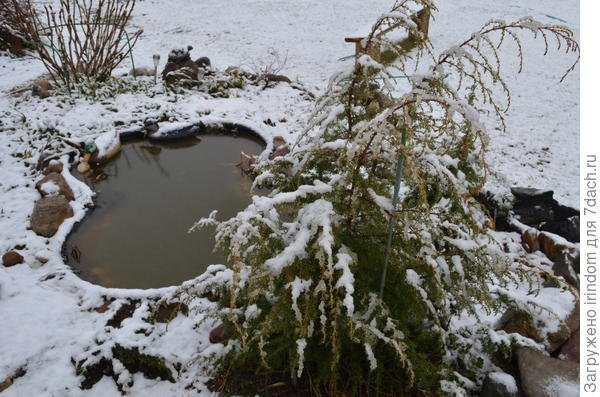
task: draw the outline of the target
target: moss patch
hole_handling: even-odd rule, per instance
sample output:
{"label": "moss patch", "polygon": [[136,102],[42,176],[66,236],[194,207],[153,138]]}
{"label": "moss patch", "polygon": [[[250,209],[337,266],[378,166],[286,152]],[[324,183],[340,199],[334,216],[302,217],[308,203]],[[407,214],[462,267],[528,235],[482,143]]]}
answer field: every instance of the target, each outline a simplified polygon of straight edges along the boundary
{"label": "moss patch", "polygon": [[160,378],[174,383],[174,379],[170,370],[166,365],[163,358],[140,353],[138,347],[130,348],[126,348],[118,344],[117,344],[112,348],[113,357],[121,362],[128,371],[132,373],[140,372],[146,377],[152,379]]}

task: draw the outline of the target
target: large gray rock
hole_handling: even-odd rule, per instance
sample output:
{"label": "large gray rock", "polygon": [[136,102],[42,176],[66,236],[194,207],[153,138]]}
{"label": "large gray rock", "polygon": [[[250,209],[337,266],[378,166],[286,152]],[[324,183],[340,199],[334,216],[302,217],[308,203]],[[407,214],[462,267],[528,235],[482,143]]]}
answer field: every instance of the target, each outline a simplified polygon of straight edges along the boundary
{"label": "large gray rock", "polygon": [[559,353],[558,358],[562,360],[571,361],[576,363],[580,363],[580,329],[577,329],[560,349]]}
{"label": "large gray rock", "polygon": [[503,330],[508,333],[517,333],[545,345],[548,352],[553,352],[569,339],[572,330],[569,327],[569,322],[561,323],[557,330],[544,336],[540,329],[540,324],[528,313],[524,311],[514,309],[510,309],[501,317],[500,322]]}
{"label": "large gray rock", "polygon": [[36,189],[41,193],[42,197],[58,195],[63,195],[68,201],[74,200],[74,195],[72,190],[62,175],[58,173],[52,172],[36,183]]}
{"label": "large gray rock", "polygon": [[64,196],[61,195],[57,196],[48,196],[41,199],[36,202],[34,208],[30,221],[32,230],[37,234],[46,237],[52,237],[57,231],[64,220],[73,216],[73,210],[68,201]]}
{"label": "large gray rock", "polygon": [[564,278],[566,282],[579,289],[579,280],[576,272],[574,268],[574,263],[579,261],[579,254],[574,254],[564,251],[559,254],[554,263],[552,269],[555,274]]}
{"label": "large gray rock", "polygon": [[484,380],[480,397],[519,397],[519,391],[515,379],[509,374],[497,372],[489,373]]}
{"label": "large gray rock", "polygon": [[520,375],[521,385],[524,397],[571,397],[570,391],[576,392],[578,396],[579,384],[579,365],[572,362],[559,360],[545,355],[536,350],[529,348],[518,348],[516,351],[517,362]]}

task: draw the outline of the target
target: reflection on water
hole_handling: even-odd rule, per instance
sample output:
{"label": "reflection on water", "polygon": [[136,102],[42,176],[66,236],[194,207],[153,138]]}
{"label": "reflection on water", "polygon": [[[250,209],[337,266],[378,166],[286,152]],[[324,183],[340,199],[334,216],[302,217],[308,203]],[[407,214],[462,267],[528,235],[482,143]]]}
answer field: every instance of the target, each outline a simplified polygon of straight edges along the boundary
{"label": "reflection on water", "polygon": [[250,203],[249,189],[252,182],[234,165],[240,160],[240,151],[258,155],[263,149],[263,143],[251,136],[237,137],[222,135],[205,135],[182,142],[156,145],[144,141],[124,145],[119,156],[100,169],[95,169],[86,179],[97,193],[96,206],[68,238],[65,248],[70,263],[84,279],[109,287],[134,288],[147,288],[174,285],[198,276],[212,263],[223,263],[225,257],[220,253],[213,253],[213,231],[206,229],[187,235],[187,230],[198,219],[209,214],[214,209],[219,211],[218,219],[228,219]]}

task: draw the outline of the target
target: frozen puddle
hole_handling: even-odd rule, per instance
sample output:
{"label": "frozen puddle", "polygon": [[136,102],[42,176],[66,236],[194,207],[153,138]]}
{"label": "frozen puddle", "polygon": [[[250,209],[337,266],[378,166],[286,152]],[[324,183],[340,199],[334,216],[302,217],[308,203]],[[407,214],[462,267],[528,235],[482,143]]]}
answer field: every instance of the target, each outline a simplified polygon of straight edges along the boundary
{"label": "frozen puddle", "polygon": [[219,219],[227,219],[248,205],[252,199],[249,192],[252,181],[235,165],[239,160],[241,151],[250,154],[259,154],[264,148],[264,143],[258,138],[248,135],[235,136],[213,134],[194,137],[172,143],[157,144],[144,141],[125,144],[117,157],[101,168],[95,169],[85,178],[97,193],[96,205],[76,227],[68,238],[64,248],[68,262],[83,279],[107,287],[130,288],[151,288],[175,285],[199,275],[211,264],[225,262],[223,253],[213,252],[214,240],[212,230],[207,229],[188,234],[188,230],[195,221],[217,209]]}

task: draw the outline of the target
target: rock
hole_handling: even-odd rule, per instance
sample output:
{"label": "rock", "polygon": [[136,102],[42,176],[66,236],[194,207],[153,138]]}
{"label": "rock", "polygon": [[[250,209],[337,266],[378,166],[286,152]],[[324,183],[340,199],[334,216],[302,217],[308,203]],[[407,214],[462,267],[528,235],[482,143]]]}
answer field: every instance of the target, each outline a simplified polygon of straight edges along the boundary
{"label": "rock", "polygon": [[543,230],[557,234],[571,242],[579,242],[579,211],[572,208],[561,205],[553,198],[553,191],[528,188],[515,187],[510,189],[515,199],[513,211],[517,216],[520,222],[538,229]]}
{"label": "rock", "polygon": [[73,216],[73,210],[65,196],[59,195],[57,196],[51,196],[43,197],[35,203],[30,222],[31,224],[31,229],[37,234],[46,237],[52,237],[56,232],[64,220]]}
{"label": "rock", "polygon": [[223,323],[221,323],[216,327],[212,329],[209,335],[209,341],[214,344],[222,342],[228,338],[225,335],[225,327]]}
{"label": "rock", "polygon": [[525,397],[536,397],[567,396],[570,390],[579,392],[579,364],[568,361],[564,361],[549,357],[533,349],[520,347],[516,351],[517,364],[519,370],[522,390]]}
{"label": "rock", "polygon": [[59,161],[50,161],[50,162],[43,171],[43,175],[47,175],[51,173],[56,173],[61,174],[63,170],[63,163]]}
{"label": "rock", "polygon": [[580,218],[578,215],[569,217],[563,220],[555,221],[549,221],[544,223],[540,225],[540,230],[549,232],[563,237],[570,242],[575,243],[580,242]]}
{"label": "rock", "polygon": [[558,358],[562,360],[571,361],[576,363],[580,363],[580,329],[578,328],[565,343],[560,349],[558,356]]}
{"label": "rock", "polygon": [[48,174],[42,179],[36,183],[36,188],[40,193],[44,197],[49,196],[62,195],[70,201],[74,199],[74,195],[72,190],[62,175],[54,172]]}
{"label": "rock", "polygon": [[534,252],[540,250],[540,245],[538,239],[539,231],[534,228],[528,228],[522,235],[522,240],[524,248],[527,252]]}
{"label": "rock", "polygon": [[276,149],[283,145],[287,144],[286,143],[285,139],[281,136],[274,136],[272,141],[273,145],[273,148]]}
{"label": "rock", "polygon": [[50,89],[51,91],[52,87],[49,81],[44,79],[39,79],[34,82],[32,86],[32,96],[36,96],[42,98],[46,98],[50,96],[51,96]]}
{"label": "rock", "polygon": [[550,260],[555,261],[559,256],[563,252],[568,251],[572,251],[572,245],[568,242],[559,236],[546,232],[541,232],[538,237],[538,240],[540,245],[540,249]]}
{"label": "rock", "polygon": [[46,264],[49,260],[52,254],[52,252],[48,250],[44,250],[37,252],[35,255],[35,259],[42,265]]}
{"label": "rock", "polygon": [[553,352],[565,342],[571,336],[571,330],[567,323],[561,323],[556,331],[548,334],[544,338],[539,329],[541,324],[536,324],[530,314],[522,310],[510,309],[501,317],[500,321],[503,330],[508,333],[516,333],[529,338],[539,343],[545,344],[549,353]]}
{"label": "rock", "polygon": [[210,68],[211,64],[211,62],[209,58],[207,57],[202,57],[198,58],[194,61],[199,68],[207,69]]}
{"label": "rock", "polygon": [[580,257],[570,253],[566,251],[562,251],[557,257],[552,268],[556,276],[562,277],[570,284],[575,287],[579,288],[579,280],[575,271],[573,265],[577,257],[577,262]]}
{"label": "rock", "polygon": [[269,157],[270,160],[283,156],[289,153],[290,151],[285,140],[282,136],[277,136],[273,137],[273,150]]}
{"label": "rock", "polygon": [[571,334],[578,329],[579,329],[580,323],[580,304],[579,299],[576,303],[575,307],[568,317],[564,320],[566,324],[569,329]]}
{"label": "rock", "polygon": [[554,192],[550,190],[545,190],[532,188],[516,187],[511,188],[511,192],[515,197],[519,201],[529,204],[536,204],[544,202],[552,202]]}
{"label": "rock", "polygon": [[240,161],[238,164],[244,173],[248,173],[252,171],[255,165],[257,160],[254,156],[248,155],[241,151],[240,156]]}
{"label": "rock", "polygon": [[488,374],[484,380],[480,397],[519,397],[519,392],[516,381],[511,375],[499,372],[493,372]]}
{"label": "rock", "polygon": [[3,266],[7,267],[11,267],[24,262],[24,259],[22,255],[15,251],[8,251],[2,256],[2,260]]}

